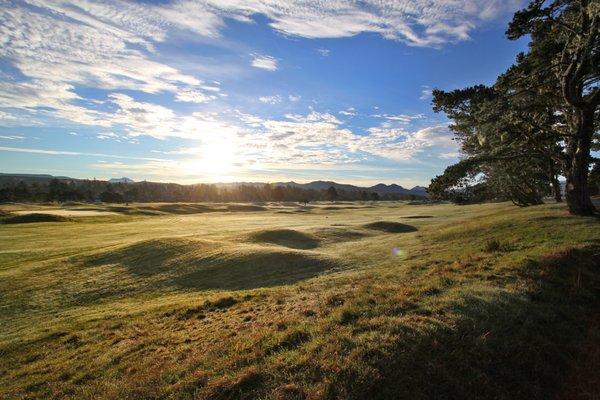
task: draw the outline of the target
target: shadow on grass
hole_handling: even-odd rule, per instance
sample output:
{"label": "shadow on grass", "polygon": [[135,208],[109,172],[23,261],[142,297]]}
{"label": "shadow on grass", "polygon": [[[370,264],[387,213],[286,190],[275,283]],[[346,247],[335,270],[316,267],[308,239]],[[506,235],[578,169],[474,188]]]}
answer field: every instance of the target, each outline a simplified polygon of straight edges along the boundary
{"label": "shadow on grass", "polygon": [[183,288],[200,290],[207,289],[238,290],[277,286],[291,284],[314,277],[326,271],[341,267],[341,263],[336,260],[314,254],[289,251],[258,251],[250,253],[235,254],[199,263],[194,270],[174,279],[174,283]]}
{"label": "shadow on grass", "polygon": [[[397,341],[391,348],[366,351],[361,355],[360,367],[347,367],[333,377],[324,398],[416,399],[553,399],[559,391],[564,391],[569,371],[576,367],[581,352],[584,347],[586,328],[592,316],[598,313],[600,294],[600,245],[591,245],[584,248],[574,248],[539,259],[529,261],[521,271],[521,279],[528,284],[528,290],[521,293],[503,292],[495,296],[465,296],[447,312],[459,317],[451,328],[430,311],[415,316],[397,327]],[[365,379],[365,369],[372,374]]]}
{"label": "shadow on grass", "polygon": [[19,224],[32,223],[55,222],[72,222],[73,220],[67,217],[58,215],[41,213],[28,213],[30,214],[14,215],[10,215],[0,219],[0,223],[7,224]]}
{"label": "shadow on grass", "polygon": [[319,242],[318,238],[312,236],[312,235],[289,229],[276,229],[274,230],[266,230],[255,232],[250,235],[250,240],[259,243],[271,243],[295,249],[313,249],[319,246]]}
{"label": "shadow on grass", "polygon": [[388,233],[404,233],[413,232],[417,231],[417,228],[411,225],[388,221],[379,221],[364,225],[364,228],[372,230],[382,231]]}
{"label": "shadow on grass", "polygon": [[[144,279],[140,284],[140,290],[148,290],[148,285],[156,287],[164,286],[200,290],[214,289],[231,290],[249,289],[290,284],[316,276],[326,271],[344,266],[338,260],[316,253],[264,247],[223,247],[221,243],[191,239],[179,239],[170,238],[144,241],[100,255],[81,260],[83,264],[91,267],[118,266],[125,268],[130,274]],[[97,297],[106,294],[98,292],[93,295]]]}

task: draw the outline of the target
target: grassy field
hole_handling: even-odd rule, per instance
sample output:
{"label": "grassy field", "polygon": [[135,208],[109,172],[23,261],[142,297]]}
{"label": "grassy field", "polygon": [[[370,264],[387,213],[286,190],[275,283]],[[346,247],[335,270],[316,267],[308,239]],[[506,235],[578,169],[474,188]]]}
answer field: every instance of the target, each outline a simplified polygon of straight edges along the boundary
{"label": "grassy field", "polygon": [[82,205],[3,205],[0,229],[0,398],[155,399],[597,399],[600,382],[600,220],[569,216],[562,204],[520,208],[505,203],[467,206],[390,203],[340,203],[300,206],[293,204],[133,204],[126,206]]}

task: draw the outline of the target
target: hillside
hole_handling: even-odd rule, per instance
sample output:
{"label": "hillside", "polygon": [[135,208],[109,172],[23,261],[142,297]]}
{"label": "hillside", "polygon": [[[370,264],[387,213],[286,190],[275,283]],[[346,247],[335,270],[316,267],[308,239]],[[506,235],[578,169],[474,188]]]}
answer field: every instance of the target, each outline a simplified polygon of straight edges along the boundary
{"label": "hillside", "polygon": [[208,399],[532,399],[573,398],[592,389],[600,366],[589,356],[597,346],[600,290],[600,233],[598,219],[569,216],[560,204],[518,208],[506,203],[465,206],[441,205],[412,206],[400,203],[356,203],[300,205],[290,204],[241,205],[208,204],[135,204],[120,207],[75,205],[55,206],[13,205],[1,208],[6,213],[64,215],[65,221],[0,224],[0,398],[114,399],[131,398]]}

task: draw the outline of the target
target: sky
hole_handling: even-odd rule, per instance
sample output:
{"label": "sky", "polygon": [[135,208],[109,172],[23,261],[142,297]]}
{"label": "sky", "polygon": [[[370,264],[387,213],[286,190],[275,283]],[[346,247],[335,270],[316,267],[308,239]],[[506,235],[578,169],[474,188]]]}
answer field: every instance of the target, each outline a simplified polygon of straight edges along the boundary
{"label": "sky", "polygon": [[490,83],[512,63],[517,53],[526,49],[526,41],[508,41],[503,34],[514,11],[524,6],[523,0],[178,0],[174,1],[0,0],[0,172],[55,175],[103,179],[126,176],[138,180],[187,183],[244,181],[258,182],[330,180],[355,184],[397,183],[407,187],[426,184],[461,157],[444,115],[432,112],[431,91],[435,88],[450,90],[481,83]]}

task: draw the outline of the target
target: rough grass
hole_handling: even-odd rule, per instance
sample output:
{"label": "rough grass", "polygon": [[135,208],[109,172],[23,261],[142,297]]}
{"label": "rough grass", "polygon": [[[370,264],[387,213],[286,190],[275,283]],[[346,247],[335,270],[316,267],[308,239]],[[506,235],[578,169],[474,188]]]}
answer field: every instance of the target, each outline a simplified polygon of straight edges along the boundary
{"label": "rough grass", "polygon": [[[5,224],[0,233],[0,398],[121,399],[399,399],[573,399],[596,395],[599,367],[596,355],[600,291],[600,232],[598,219],[570,217],[559,204],[520,209],[507,204],[463,206],[439,205],[415,206],[385,203],[369,209],[324,210],[319,204],[309,213],[293,213],[294,205],[267,205],[262,213],[219,211],[207,213],[171,213],[85,218],[74,224]],[[318,247],[296,249],[274,242],[283,238],[297,244],[307,238],[318,241]],[[396,223],[407,215],[434,217],[411,219],[411,226]],[[485,247],[493,240],[499,243],[498,249]],[[291,214],[277,212],[289,206]]]}

